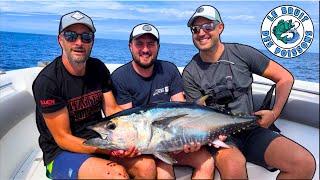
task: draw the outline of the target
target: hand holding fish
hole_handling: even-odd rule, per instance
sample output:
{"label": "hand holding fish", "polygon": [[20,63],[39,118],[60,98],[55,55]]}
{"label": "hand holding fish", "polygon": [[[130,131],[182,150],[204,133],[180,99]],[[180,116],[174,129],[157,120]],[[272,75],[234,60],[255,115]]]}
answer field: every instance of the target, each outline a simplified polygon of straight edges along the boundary
{"label": "hand holding fish", "polygon": [[227,136],[223,135],[219,135],[218,139],[215,140],[207,144],[210,146],[212,146],[212,144],[215,148],[226,147],[224,148],[229,148],[229,146],[224,143],[223,143],[227,138]]}
{"label": "hand holding fish", "polygon": [[183,150],[174,151],[173,154],[178,154],[182,152],[187,153],[195,152],[199,150],[200,150],[201,146],[201,143],[197,142],[192,142],[188,144],[186,144],[183,146]]}
{"label": "hand holding fish", "polygon": [[276,120],[276,116],[272,110],[261,110],[256,112],[253,114],[259,116],[262,118],[257,121],[257,123],[262,127],[267,128]]}
{"label": "hand holding fish", "polygon": [[110,152],[110,156],[111,155],[115,157],[119,157],[122,158],[126,157],[127,158],[135,157],[141,154],[139,153],[137,148],[133,146],[126,150],[114,150]]}
{"label": "hand holding fish", "polygon": [[192,142],[189,144],[185,144],[184,147],[183,151],[186,153],[196,152],[196,151],[200,150],[201,146],[202,145],[198,142]]}

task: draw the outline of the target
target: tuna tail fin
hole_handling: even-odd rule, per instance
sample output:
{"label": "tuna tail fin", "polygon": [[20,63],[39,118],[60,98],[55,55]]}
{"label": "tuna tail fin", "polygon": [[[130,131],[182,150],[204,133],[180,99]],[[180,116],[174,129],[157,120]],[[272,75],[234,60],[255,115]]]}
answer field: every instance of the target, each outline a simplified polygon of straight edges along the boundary
{"label": "tuna tail fin", "polygon": [[260,106],[259,110],[266,110],[271,108],[272,100],[273,93],[275,88],[276,84],[273,84],[270,89],[267,93],[263,101],[261,106]]}
{"label": "tuna tail fin", "polygon": [[168,154],[163,153],[159,152],[155,152],[154,155],[155,156],[159,159],[168,164],[173,165],[175,163],[177,163],[177,161],[169,156]]}
{"label": "tuna tail fin", "polygon": [[[264,99],[262,104],[259,109],[260,110],[268,110],[272,109],[273,105],[272,102],[272,98],[274,90],[276,86],[276,84],[273,84],[270,89],[267,93]],[[274,131],[280,133],[281,131],[278,127],[277,128],[273,122],[269,127],[269,129]]]}
{"label": "tuna tail fin", "polygon": [[196,100],[195,101],[196,104],[203,106],[207,105],[206,104],[205,102],[206,100],[209,96],[210,95],[206,95],[204,96],[203,96],[199,98]]}

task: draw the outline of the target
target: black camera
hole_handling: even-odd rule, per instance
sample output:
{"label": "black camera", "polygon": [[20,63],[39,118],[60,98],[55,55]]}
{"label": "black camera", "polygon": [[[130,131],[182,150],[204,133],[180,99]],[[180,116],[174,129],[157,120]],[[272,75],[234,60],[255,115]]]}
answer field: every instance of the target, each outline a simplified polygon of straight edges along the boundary
{"label": "black camera", "polygon": [[230,102],[234,101],[235,98],[234,97],[233,92],[232,94],[231,90],[225,90],[227,91],[222,91],[215,94],[216,104],[223,105],[229,104]]}
{"label": "black camera", "polygon": [[205,94],[209,95],[209,96],[206,101],[207,106],[208,105],[215,104],[222,105],[226,105],[235,100],[235,98],[233,92],[225,86],[221,85],[220,86],[216,86],[216,87],[212,89],[207,93]]}

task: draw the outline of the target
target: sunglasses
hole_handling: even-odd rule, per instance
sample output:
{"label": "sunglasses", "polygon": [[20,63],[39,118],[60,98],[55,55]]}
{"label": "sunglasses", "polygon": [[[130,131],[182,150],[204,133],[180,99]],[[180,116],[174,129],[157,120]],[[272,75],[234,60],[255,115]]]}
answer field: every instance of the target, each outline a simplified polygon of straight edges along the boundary
{"label": "sunglasses", "polygon": [[190,27],[192,33],[194,34],[198,34],[200,31],[200,29],[202,29],[206,32],[209,32],[215,29],[215,28],[218,23],[212,22],[210,23],[208,23],[197,26],[194,26]]}
{"label": "sunglasses", "polygon": [[79,34],[75,33],[77,32],[70,31],[67,31],[63,32],[63,35],[66,41],[71,42],[75,42],[77,39],[79,35],[80,35],[81,39],[82,42],[85,43],[90,43],[92,42],[94,38],[94,34],[90,32],[89,33],[85,32],[81,34]]}

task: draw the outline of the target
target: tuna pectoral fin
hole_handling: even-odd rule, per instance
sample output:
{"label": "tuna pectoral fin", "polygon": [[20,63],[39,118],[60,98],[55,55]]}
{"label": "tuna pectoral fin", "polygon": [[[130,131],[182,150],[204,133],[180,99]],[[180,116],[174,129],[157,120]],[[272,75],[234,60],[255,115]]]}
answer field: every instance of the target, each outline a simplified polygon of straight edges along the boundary
{"label": "tuna pectoral fin", "polygon": [[226,148],[230,148],[231,147],[222,141],[218,139],[216,139],[210,143],[212,144],[217,148],[222,147]]}
{"label": "tuna pectoral fin", "polygon": [[166,163],[171,165],[175,163],[177,163],[177,161],[169,156],[170,155],[163,153],[157,152],[153,154],[155,155],[153,156],[155,156],[159,159]]}
{"label": "tuna pectoral fin", "polygon": [[153,123],[152,121],[152,125],[155,126],[160,127],[158,126],[162,127],[166,127],[173,121],[180,118],[185,116],[189,114],[179,114],[181,115],[171,116],[163,117],[155,119]]}

